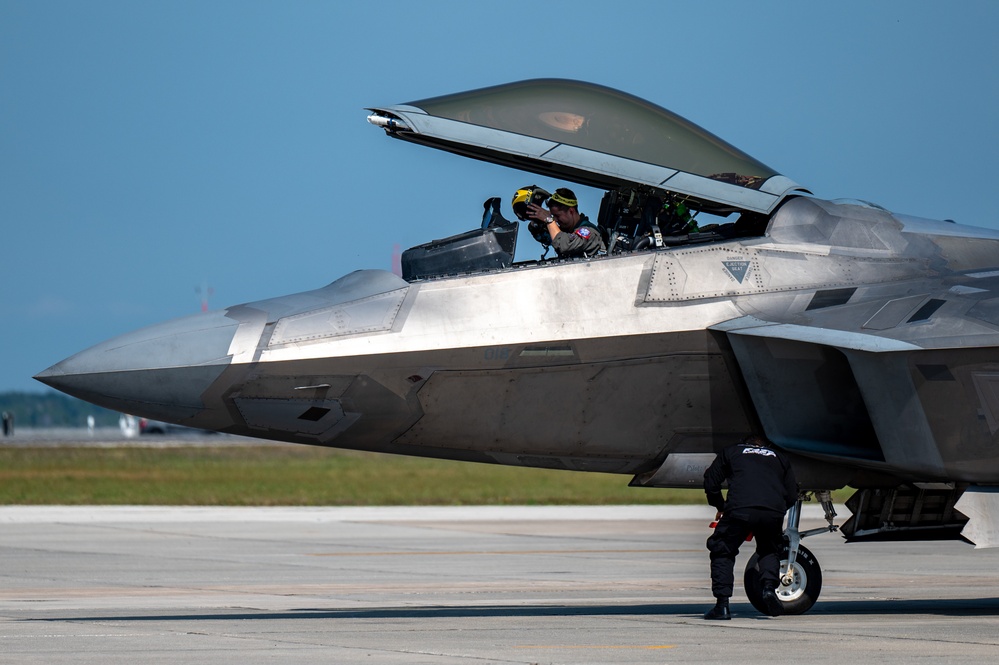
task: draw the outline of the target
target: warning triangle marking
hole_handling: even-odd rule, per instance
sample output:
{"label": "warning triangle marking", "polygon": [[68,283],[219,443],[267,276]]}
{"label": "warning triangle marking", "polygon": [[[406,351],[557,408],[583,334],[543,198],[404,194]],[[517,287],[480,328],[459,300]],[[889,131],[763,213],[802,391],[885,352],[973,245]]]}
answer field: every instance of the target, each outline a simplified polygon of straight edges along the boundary
{"label": "warning triangle marking", "polygon": [[734,278],[741,284],[744,280],[749,270],[750,262],[748,261],[723,261],[723,265],[733,278]]}

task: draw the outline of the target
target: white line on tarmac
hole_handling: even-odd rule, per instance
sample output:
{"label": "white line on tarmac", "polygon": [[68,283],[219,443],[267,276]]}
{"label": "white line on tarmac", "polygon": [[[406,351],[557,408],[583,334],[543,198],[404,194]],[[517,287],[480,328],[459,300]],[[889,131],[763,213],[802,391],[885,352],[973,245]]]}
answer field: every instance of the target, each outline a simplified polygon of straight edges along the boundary
{"label": "white line on tarmac", "polygon": [[[566,521],[593,520],[624,521],[653,520],[712,520],[716,511],[707,505],[618,505],[574,506],[434,506],[318,507],[116,506],[0,506],[0,524],[31,523],[114,523],[133,522],[156,523],[181,522],[290,522],[303,523],[437,521]],[[803,515],[804,519],[820,519],[824,516],[820,505],[804,505]],[[841,505],[836,510],[842,515],[848,513]]]}

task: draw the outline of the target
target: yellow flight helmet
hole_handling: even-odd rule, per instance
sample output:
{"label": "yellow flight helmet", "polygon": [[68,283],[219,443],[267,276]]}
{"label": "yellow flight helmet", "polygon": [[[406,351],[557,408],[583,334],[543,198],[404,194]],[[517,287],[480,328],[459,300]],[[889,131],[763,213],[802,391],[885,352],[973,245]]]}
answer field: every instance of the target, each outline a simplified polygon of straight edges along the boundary
{"label": "yellow flight helmet", "polygon": [[541,206],[551,195],[550,193],[536,185],[531,185],[520,188],[516,191],[513,198],[512,203],[513,210],[517,218],[523,221],[527,221],[526,213],[528,204],[533,204]]}

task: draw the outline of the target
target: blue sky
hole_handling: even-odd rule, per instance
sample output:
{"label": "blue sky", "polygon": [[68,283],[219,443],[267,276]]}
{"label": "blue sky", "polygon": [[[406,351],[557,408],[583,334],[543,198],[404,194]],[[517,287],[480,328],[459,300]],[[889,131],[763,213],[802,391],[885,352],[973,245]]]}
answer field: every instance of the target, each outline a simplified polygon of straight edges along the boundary
{"label": "blue sky", "polygon": [[[553,188],[559,183],[386,138],[365,120],[365,106],[391,104],[527,78],[560,77],[592,81],[638,95],[687,117],[825,198],[861,198],[904,213],[999,228],[992,200],[999,152],[999,2],[614,2],[472,2],[34,1],[0,0],[0,289],[3,321],[0,348],[0,390],[45,390],[29,377],[61,359],[114,335],[200,310],[199,286],[211,285],[211,309],[319,287],[357,268],[389,268],[394,244],[403,248],[476,227],[487,197],[510,198],[516,188],[532,181]],[[581,207],[595,215],[598,194],[583,191]],[[518,258],[533,258],[538,248],[522,236]]]}

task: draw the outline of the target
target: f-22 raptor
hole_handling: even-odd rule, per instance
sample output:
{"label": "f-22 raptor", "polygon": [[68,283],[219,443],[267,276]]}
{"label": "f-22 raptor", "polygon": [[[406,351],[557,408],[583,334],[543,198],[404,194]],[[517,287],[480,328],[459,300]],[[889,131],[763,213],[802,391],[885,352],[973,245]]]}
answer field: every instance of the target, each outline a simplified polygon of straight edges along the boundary
{"label": "f-22 raptor", "polygon": [[[234,306],[127,333],[60,362],[35,377],[52,387],[111,409],[193,427],[305,444],[529,467],[628,474],[636,487],[697,487],[715,452],[750,433],[763,434],[790,455],[804,498],[825,505],[828,527],[799,532],[800,502],[789,512],[780,597],[788,614],[807,612],[821,590],[821,570],[800,537],[838,530],[849,540],[963,538],[984,547],[999,544],[999,231],[899,214],[859,200],[825,200],[698,126],[660,106],[610,88],[569,80],[542,79],[518,82],[370,110],[369,120],[390,137],[605,191],[596,221],[608,252],[597,257],[514,260],[518,223],[503,217],[500,197],[486,200],[478,228],[406,250],[400,276],[381,270],[356,271],[313,291]],[[849,521],[837,526],[829,491],[852,486]],[[746,593],[758,608],[762,602],[751,559],[746,574]]]}

